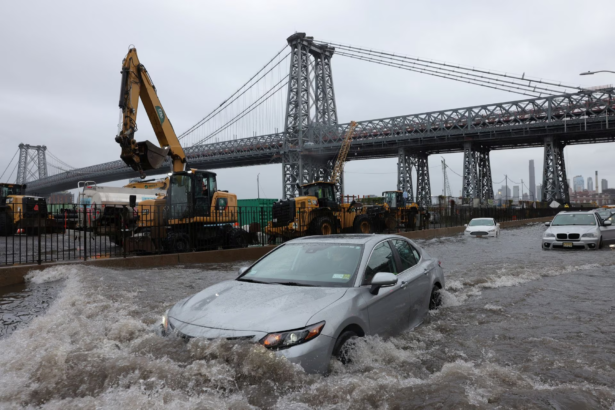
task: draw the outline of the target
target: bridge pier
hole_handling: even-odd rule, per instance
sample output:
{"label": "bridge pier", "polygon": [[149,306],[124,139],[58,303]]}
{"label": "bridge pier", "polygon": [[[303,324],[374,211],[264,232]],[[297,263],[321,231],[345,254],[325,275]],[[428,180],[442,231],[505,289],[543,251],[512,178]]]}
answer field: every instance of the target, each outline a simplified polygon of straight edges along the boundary
{"label": "bridge pier", "polygon": [[476,197],[484,204],[490,199],[494,199],[493,185],[491,176],[490,163],[490,148],[483,146],[476,146],[471,142],[464,142],[464,163],[463,178],[462,197],[463,203],[468,204]]}
{"label": "bridge pier", "polygon": [[416,168],[417,170],[417,189],[416,202],[419,206],[426,207],[431,205],[431,193],[429,172],[428,159],[428,154],[424,151],[420,151],[414,154]]}
{"label": "bridge pier", "polygon": [[414,202],[414,197],[412,177],[412,168],[414,161],[412,157],[409,153],[407,148],[398,148],[398,160],[397,167],[398,173],[397,190],[407,193],[408,197],[408,201]]}
{"label": "bridge pier", "polygon": [[[296,33],[287,38],[291,51],[285,126],[285,139],[283,145],[282,159],[283,179],[283,199],[295,197],[298,193],[297,185],[301,185],[318,180],[329,180],[335,161],[316,159],[304,154],[304,144],[309,141],[308,130],[313,123],[328,125],[337,125],[338,121],[331,65],[331,59],[334,53],[334,48],[326,45],[317,45],[313,43],[313,37],[307,37],[304,33]],[[337,195],[341,198],[343,194],[343,184],[342,177],[339,182]],[[313,109],[314,117],[310,116]]]}
{"label": "bridge pier", "polygon": [[549,202],[556,201],[565,204],[570,203],[569,192],[564,157],[564,151],[565,143],[555,140],[553,136],[548,136],[544,138],[544,152],[543,175],[542,195],[543,201]]}

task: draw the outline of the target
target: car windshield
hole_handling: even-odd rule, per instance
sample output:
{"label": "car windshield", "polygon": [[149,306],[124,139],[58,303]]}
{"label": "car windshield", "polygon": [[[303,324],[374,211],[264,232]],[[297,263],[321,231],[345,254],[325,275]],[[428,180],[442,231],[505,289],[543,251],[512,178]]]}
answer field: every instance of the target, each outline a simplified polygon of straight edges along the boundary
{"label": "car windshield", "polygon": [[492,219],[474,219],[470,221],[469,226],[494,226],[494,220]]}
{"label": "car windshield", "polygon": [[327,243],[293,243],[282,246],[258,262],[236,280],[243,281],[284,284],[289,285],[330,287],[349,287],[354,284],[354,280],[360,261],[364,245]]}
{"label": "car windshield", "polygon": [[581,225],[596,225],[596,221],[593,214],[564,214],[562,215],[557,215],[553,220],[551,224],[553,226]]}

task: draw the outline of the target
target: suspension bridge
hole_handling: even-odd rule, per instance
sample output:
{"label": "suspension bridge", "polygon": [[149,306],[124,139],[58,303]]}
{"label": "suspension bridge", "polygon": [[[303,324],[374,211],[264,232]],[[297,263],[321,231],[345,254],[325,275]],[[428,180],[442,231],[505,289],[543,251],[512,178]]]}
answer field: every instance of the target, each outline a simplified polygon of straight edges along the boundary
{"label": "suspension bridge", "polygon": [[[206,116],[180,135],[190,168],[215,169],[267,164],[281,164],[283,173],[283,197],[296,197],[298,185],[328,178],[348,124],[338,123],[338,119],[331,60],[335,55],[522,95],[524,99],[501,103],[452,109],[371,120],[358,121],[348,160],[398,157],[397,187],[418,203],[425,205],[431,201],[429,155],[463,151],[464,159],[462,196],[466,200],[477,198],[484,201],[494,197],[489,152],[495,150],[535,147],[544,147],[543,200],[570,202],[563,151],[566,145],[615,141],[613,126],[615,110],[614,89],[610,87],[587,89],[557,82],[412,57],[313,39],[302,33],[295,33],[287,39],[287,44],[245,83]],[[102,183],[138,176],[120,160],[74,169],[54,156],[53,173],[42,173],[28,181],[28,193],[42,195],[76,187],[77,181],[90,180]],[[168,163],[149,175],[165,174],[171,170]],[[413,187],[412,173],[416,173],[416,187]],[[343,196],[343,178],[338,193]]]}

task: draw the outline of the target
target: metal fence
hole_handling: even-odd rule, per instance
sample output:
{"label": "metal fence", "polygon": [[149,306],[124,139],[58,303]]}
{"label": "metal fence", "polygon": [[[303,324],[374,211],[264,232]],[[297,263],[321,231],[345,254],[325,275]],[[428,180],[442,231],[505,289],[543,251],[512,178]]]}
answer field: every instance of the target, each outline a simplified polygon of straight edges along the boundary
{"label": "metal fence", "polygon": [[[276,244],[301,236],[314,235],[316,222],[322,222],[322,214],[293,209],[285,221],[278,220],[272,207],[230,207],[220,204],[210,208],[197,206],[157,207],[141,207],[137,208],[70,204],[55,205],[52,211],[6,213],[0,223],[0,265],[35,264],[50,262],[125,257],[133,255],[172,253]],[[515,209],[511,208],[431,207],[427,210],[410,210],[384,213],[373,212],[377,207],[361,206],[334,210],[329,215],[333,225],[331,233],[362,233],[361,227],[357,225],[358,217],[370,219],[369,231],[375,233],[390,233],[461,226],[478,217],[493,217],[498,222],[553,216],[562,209],[540,208]]]}

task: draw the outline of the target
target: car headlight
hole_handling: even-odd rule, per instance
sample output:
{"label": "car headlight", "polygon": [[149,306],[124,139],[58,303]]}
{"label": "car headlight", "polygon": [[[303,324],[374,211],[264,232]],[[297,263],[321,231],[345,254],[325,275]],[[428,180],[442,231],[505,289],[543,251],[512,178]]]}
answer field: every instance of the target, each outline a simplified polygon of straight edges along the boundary
{"label": "car headlight", "polygon": [[582,237],[589,238],[595,238],[596,236],[592,233],[586,233],[582,235]]}
{"label": "car headlight", "polygon": [[548,238],[553,237],[554,239],[555,235],[556,234],[550,233],[545,233],[544,237]]}
{"label": "car headlight", "polygon": [[260,340],[260,343],[267,348],[277,350],[287,348],[304,343],[317,337],[321,332],[325,325],[324,321],[301,329],[283,332],[273,333],[268,334]]}
{"label": "car headlight", "polygon": [[166,335],[168,332],[169,327],[168,314],[168,309],[164,314],[161,319],[161,324],[160,324],[163,335]]}

